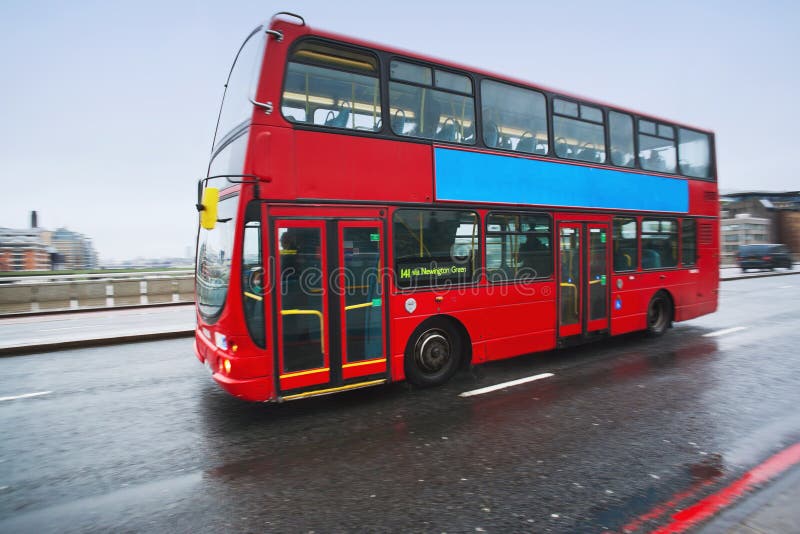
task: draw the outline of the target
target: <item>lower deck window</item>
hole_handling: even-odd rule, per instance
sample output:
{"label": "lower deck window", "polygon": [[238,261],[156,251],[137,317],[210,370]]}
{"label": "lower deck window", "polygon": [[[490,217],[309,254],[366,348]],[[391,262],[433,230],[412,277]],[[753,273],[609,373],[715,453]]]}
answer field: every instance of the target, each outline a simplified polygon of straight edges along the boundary
{"label": "lower deck window", "polygon": [[402,209],[395,212],[393,219],[393,229],[394,251],[397,285],[403,288],[460,284],[477,281],[479,277],[480,254],[479,216],[475,212],[467,211]]}
{"label": "lower deck window", "polygon": [[627,218],[619,217],[614,219],[613,226],[613,242],[614,258],[613,256],[614,270],[617,272],[634,271],[638,269],[638,254],[637,221],[633,218]]}
{"label": "lower deck window", "polygon": [[655,269],[673,267],[677,266],[678,250],[678,242],[677,221],[670,219],[643,219],[642,224],[642,269]]}
{"label": "lower deck window", "polygon": [[545,215],[531,215],[491,213],[487,219],[486,256],[487,277],[492,282],[549,278],[553,270],[553,257],[551,241],[551,227],[550,218]]}

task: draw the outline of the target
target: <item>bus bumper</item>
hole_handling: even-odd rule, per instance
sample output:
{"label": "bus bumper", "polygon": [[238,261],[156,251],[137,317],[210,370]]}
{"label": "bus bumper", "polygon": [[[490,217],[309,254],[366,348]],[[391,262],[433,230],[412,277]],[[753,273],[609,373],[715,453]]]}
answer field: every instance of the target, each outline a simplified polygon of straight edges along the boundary
{"label": "bus bumper", "polygon": [[220,359],[224,356],[214,347],[204,339],[196,336],[194,346],[195,355],[211,374],[212,378],[219,386],[230,394],[244,400],[257,402],[272,401],[276,400],[274,396],[271,377],[265,376],[246,378],[235,378],[227,375],[219,369]]}

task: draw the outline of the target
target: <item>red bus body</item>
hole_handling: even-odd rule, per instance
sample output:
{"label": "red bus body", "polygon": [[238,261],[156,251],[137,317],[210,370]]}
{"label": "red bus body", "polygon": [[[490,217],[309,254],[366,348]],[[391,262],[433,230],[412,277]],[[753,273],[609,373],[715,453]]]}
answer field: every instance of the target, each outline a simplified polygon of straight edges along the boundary
{"label": "red bus body", "polygon": [[[444,318],[463,339],[463,350],[472,365],[556,348],[570,342],[643,330],[648,327],[648,306],[656,293],[665,292],[673,305],[672,320],[686,320],[716,311],[719,276],[718,203],[716,176],[713,163],[713,133],[695,128],[711,138],[711,179],[695,179],[674,175],[665,176],[686,185],[688,209],[679,213],[540,204],[441,198],[437,183],[438,158],[499,155],[512,167],[521,159],[574,168],[604,169],[629,175],[633,186],[638,176],[659,174],[546,156],[507,154],[500,150],[357,132],[341,132],[295,125],[282,115],[280,106],[288,57],[293,43],[306,36],[336,42],[541,90],[548,89],[458,65],[321,31],[280,18],[272,20],[268,30],[281,33],[281,40],[269,37],[256,87],[255,102],[274,104],[271,114],[261,105],[253,105],[242,170],[234,174],[252,175],[258,178],[221,190],[221,197],[236,195],[230,276],[225,303],[213,321],[199,312],[194,351],[220,386],[233,395],[251,401],[282,401],[405,379],[410,340],[421,324],[432,318]],[[503,285],[493,284],[484,276],[462,287],[401,289],[394,273],[382,275],[379,306],[382,314],[382,356],[350,362],[342,333],[344,321],[357,306],[335,294],[330,269],[343,265],[349,252],[345,232],[369,231],[379,245],[379,266],[395,266],[393,214],[404,207],[445,209],[456,206],[476,212],[480,220],[480,250],[486,250],[486,221],[490,213],[528,211],[550,215],[552,223],[552,277]],[[318,253],[325,279],[317,290],[324,302],[319,315],[307,310],[306,325],[320,319],[322,366],[295,372],[285,370],[282,363],[284,317],[292,313],[280,299],[278,271],[289,256],[278,255],[279,241],[278,228],[309,232],[319,237]],[[692,265],[647,270],[637,263],[631,271],[615,273],[612,263],[614,217],[636,218],[639,229],[648,216],[696,220],[696,259]],[[583,295],[593,289],[587,275],[582,273],[574,283],[559,281],[560,265],[559,239],[576,232],[602,234],[605,268],[602,283],[607,314],[590,320]],[[254,341],[247,324],[242,273],[245,209],[257,199],[265,292],[254,302],[263,307],[263,347]],[[559,302],[572,298],[579,322],[570,326],[560,324]],[[581,247],[590,247],[586,237]],[[581,260],[584,270],[589,260]]]}

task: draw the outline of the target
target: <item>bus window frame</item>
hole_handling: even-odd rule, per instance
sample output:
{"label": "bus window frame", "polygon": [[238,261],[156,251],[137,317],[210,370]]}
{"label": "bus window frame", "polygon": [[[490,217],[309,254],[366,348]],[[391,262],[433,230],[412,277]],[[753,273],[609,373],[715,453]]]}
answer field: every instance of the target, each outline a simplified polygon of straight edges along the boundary
{"label": "bus window frame", "polygon": [[[558,160],[572,162],[578,162],[578,164],[598,165],[612,167],[617,167],[610,163],[609,142],[607,107],[599,104],[587,103],[584,101],[573,97],[552,92],[550,106],[548,112],[548,121],[551,134],[549,141],[551,145],[551,149],[548,154]],[[602,152],[605,158],[603,162],[596,162],[583,159],[566,157],[558,155],[556,150],[555,127],[555,117],[560,117],[566,119],[594,125],[601,126],[602,130],[604,148]],[[559,100],[577,105],[577,115],[573,116],[555,111],[555,100]],[[585,106],[599,110],[602,117],[602,122],[586,119],[582,117],[582,107]]]}
{"label": "bus window frame", "polygon": [[[483,243],[483,274],[486,279],[486,283],[492,285],[502,285],[545,282],[554,280],[555,272],[555,264],[556,254],[554,248],[554,218],[552,213],[540,211],[526,211],[494,209],[486,212],[483,221],[483,232],[484,236]],[[498,232],[490,232],[488,228],[489,223],[489,219],[492,215],[533,216],[543,216],[547,218],[549,222],[549,231],[547,234],[550,240],[550,262],[551,271],[548,277],[521,278],[517,278],[501,281],[492,281],[490,275],[488,265],[488,245],[487,241],[490,234],[498,236],[513,235],[524,235],[528,234],[539,235],[543,235],[543,232],[523,232],[519,231],[515,232],[504,231]]]}
{"label": "bus window frame", "polygon": [[[286,70],[296,46],[305,41],[310,40],[371,55],[377,59],[381,118],[381,127],[373,131],[337,128],[328,126],[294,122],[286,119],[281,109],[281,116],[290,127],[299,130],[307,130],[430,145],[444,144],[471,149],[497,151],[533,158],[613,169],[634,174],[655,174],[691,180],[717,183],[715,137],[713,132],[647,115],[619,107],[580,98],[546,89],[536,85],[499,77],[494,74],[462,69],[416,57],[412,57],[379,47],[374,48],[319,35],[303,35],[292,43],[283,66],[281,96],[286,89]],[[398,79],[397,83],[473,98],[474,126],[474,143],[453,142],[430,138],[398,135],[392,131],[390,114],[390,66],[393,59],[432,69],[432,81],[431,86]],[[545,98],[545,107],[547,126],[547,154],[525,153],[486,145],[482,136],[483,120],[481,83],[483,79],[542,94]],[[602,126],[605,162],[595,162],[563,157],[556,154],[554,134],[554,115]],[[676,154],[675,172],[654,171],[643,168],[639,154],[641,133],[639,125],[642,120],[656,124],[656,134],[650,137],[658,137],[658,125],[673,128]],[[708,177],[696,177],[685,174],[680,170],[678,134],[680,128],[708,136],[710,156]],[[633,123],[634,164],[628,167],[615,165],[611,160],[609,115],[611,111],[631,117]],[[472,94],[436,86],[436,70],[466,77],[471,82]],[[578,117],[554,113],[554,99],[567,101],[578,105]],[[602,123],[581,118],[581,105],[597,109],[601,112],[603,119]]]}
{"label": "bus window frame", "polygon": [[[402,141],[414,141],[435,144],[445,143],[449,145],[472,148],[484,146],[481,137],[478,133],[479,115],[479,97],[478,84],[473,73],[452,68],[448,66],[395,54],[388,54],[385,62],[385,66],[381,73],[385,73],[385,79],[381,78],[385,83],[385,92],[387,99],[385,103],[385,111],[389,118],[388,125],[384,124],[387,133],[394,139]],[[472,104],[474,137],[472,143],[458,142],[420,136],[396,134],[391,127],[391,86],[392,82],[409,86],[455,95],[472,99]],[[431,85],[401,79],[395,80],[391,77],[391,64],[394,60],[431,69]],[[439,70],[451,74],[467,77],[471,85],[471,93],[466,93],[437,86],[436,81],[436,70]]]}
{"label": "bus window frame", "polygon": [[[362,46],[352,43],[339,41],[316,35],[301,36],[290,44],[281,73],[282,81],[280,91],[280,101],[276,107],[279,109],[281,118],[294,129],[320,131],[344,135],[351,135],[371,137],[384,137],[388,134],[391,139],[395,138],[387,127],[387,107],[385,101],[387,81],[384,76],[385,68],[384,54],[379,50]],[[362,130],[354,128],[343,128],[289,120],[283,112],[283,96],[287,89],[288,78],[287,73],[289,65],[298,47],[309,41],[330,46],[334,48],[342,48],[372,56],[376,61],[376,72],[375,76],[378,82],[377,93],[380,104],[380,127],[374,130]],[[347,73],[354,73],[354,71],[343,69],[336,69],[332,67],[323,67],[317,64],[304,62],[296,62]]]}
{"label": "bus window frame", "polygon": [[[394,290],[399,293],[412,293],[418,291],[426,291],[479,286],[483,283],[485,276],[485,233],[483,229],[485,219],[478,207],[468,208],[455,208],[433,205],[429,207],[409,206],[398,206],[388,214],[386,220],[391,232],[391,236],[387,248],[391,253],[391,274]],[[480,261],[476,263],[476,268],[471,274],[471,280],[463,282],[447,281],[441,284],[416,284],[408,286],[401,285],[399,278],[398,260],[395,247],[396,239],[394,230],[395,216],[398,211],[441,211],[471,213],[475,215],[477,231],[476,241],[477,245],[474,250],[480,255]],[[458,237],[457,232],[454,238]]]}

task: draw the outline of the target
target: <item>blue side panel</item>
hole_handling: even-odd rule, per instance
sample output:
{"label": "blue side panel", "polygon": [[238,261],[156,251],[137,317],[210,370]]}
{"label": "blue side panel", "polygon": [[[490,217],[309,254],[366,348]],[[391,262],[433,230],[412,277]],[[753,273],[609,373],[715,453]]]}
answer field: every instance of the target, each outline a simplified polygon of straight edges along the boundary
{"label": "blue side panel", "polygon": [[688,182],[681,179],[607,169],[459,150],[435,148],[436,198],[442,200],[577,207],[687,213],[689,203]]}

